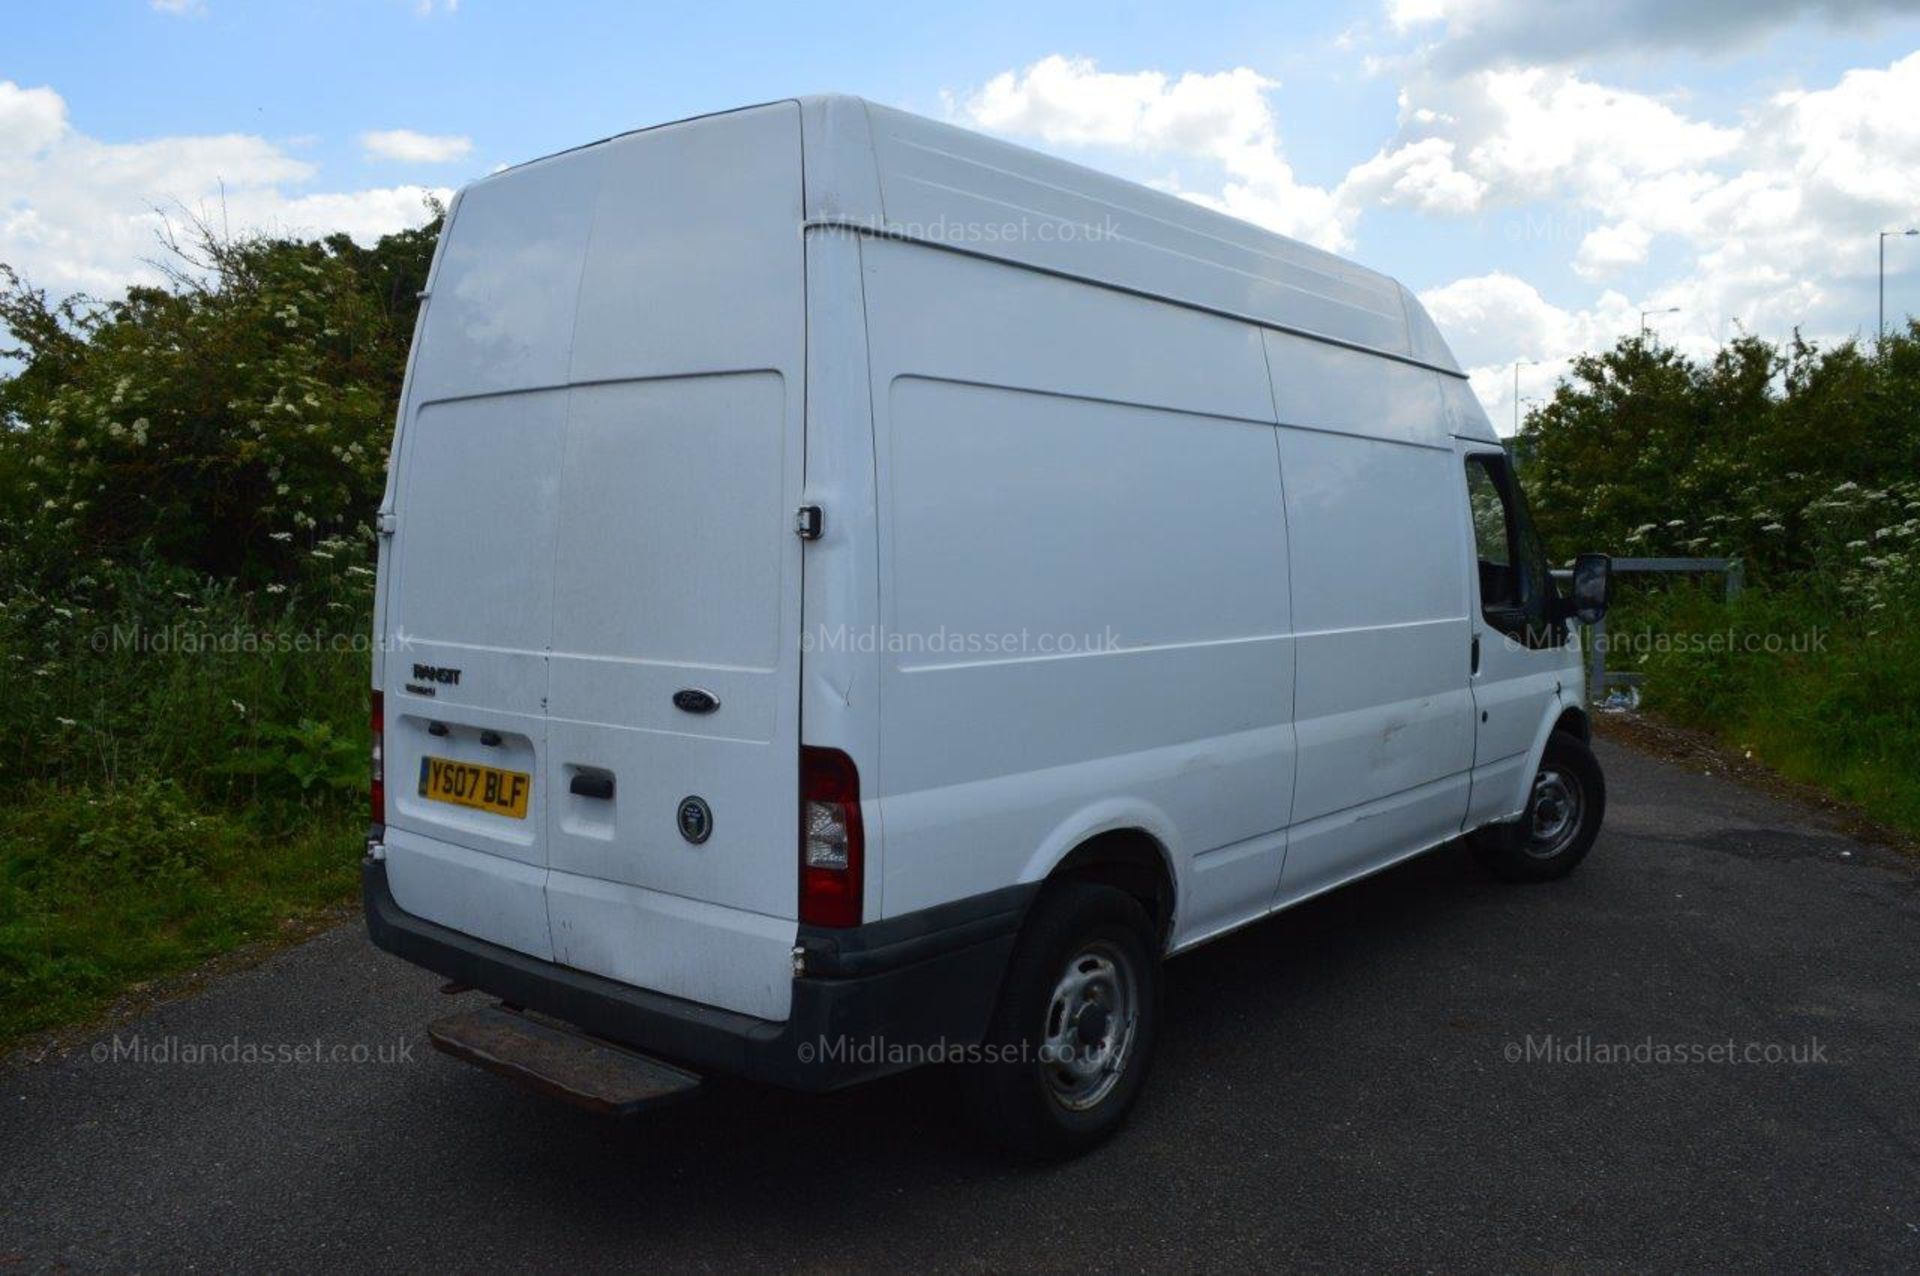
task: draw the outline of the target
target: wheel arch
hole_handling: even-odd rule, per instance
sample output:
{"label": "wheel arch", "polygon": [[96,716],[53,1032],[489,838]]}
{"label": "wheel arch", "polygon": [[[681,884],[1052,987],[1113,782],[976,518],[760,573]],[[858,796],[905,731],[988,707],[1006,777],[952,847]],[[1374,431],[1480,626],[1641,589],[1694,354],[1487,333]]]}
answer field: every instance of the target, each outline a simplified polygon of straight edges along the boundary
{"label": "wheel arch", "polygon": [[1088,806],[1060,821],[1027,860],[1018,880],[1043,883],[1069,879],[1102,882],[1116,887],[1138,899],[1154,923],[1163,947],[1173,934],[1180,906],[1185,897],[1180,861],[1174,849],[1180,843],[1172,821],[1154,805],[1135,798],[1119,798]]}
{"label": "wheel arch", "polygon": [[1565,733],[1587,744],[1591,738],[1591,718],[1581,705],[1557,697],[1547,705],[1527,755],[1524,767],[1519,771],[1504,815],[1495,823],[1516,818],[1526,808],[1534,777],[1540,766],[1549,740],[1555,733]]}
{"label": "wheel arch", "polygon": [[1047,882],[1067,880],[1094,882],[1112,886],[1137,899],[1152,922],[1163,950],[1172,934],[1179,892],[1170,856],[1161,841],[1141,827],[1107,829],[1078,843],[1047,873]]}

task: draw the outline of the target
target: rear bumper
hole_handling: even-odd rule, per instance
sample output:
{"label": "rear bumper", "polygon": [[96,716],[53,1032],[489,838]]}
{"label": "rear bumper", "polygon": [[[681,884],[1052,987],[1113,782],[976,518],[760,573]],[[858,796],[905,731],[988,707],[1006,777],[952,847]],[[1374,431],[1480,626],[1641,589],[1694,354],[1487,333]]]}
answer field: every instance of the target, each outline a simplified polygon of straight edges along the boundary
{"label": "rear bumper", "polygon": [[826,1091],[929,1062],[963,1058],[983,1037],[1019,927],[1038,885],[1018,886],[846,931],[799,927],[797,943],[806,952],[806,974],[795,978],[790,1016],[783,1022],[764,1020],[635,987],[532,957],[452,930],[401,910],[390,891],[384,862],[368,860],[363,864],[363,899],[370,937],[378,947],[452,980],[645,1052],[693,1067],[801,1090]]}

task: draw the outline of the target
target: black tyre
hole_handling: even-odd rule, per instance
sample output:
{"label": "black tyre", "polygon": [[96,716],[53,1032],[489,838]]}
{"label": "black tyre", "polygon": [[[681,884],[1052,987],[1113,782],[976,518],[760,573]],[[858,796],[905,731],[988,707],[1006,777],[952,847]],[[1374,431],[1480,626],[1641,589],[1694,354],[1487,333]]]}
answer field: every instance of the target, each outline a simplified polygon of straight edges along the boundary
{"label": "black tyre", "polygon": [[1161,971],[1158,938],[1146,913],[1134,898],[1108,885],[1069,881],[1047,887],[1027,921],[1010,962],[980,1059],[967,1067],[964,1084],[975,1115],[990,1134],[1017,1151],[1048,1159],[1066,1158],[1094,1147],[1117,1129],[1137,1096],[1151,1060],[1160,1012]]}
{"label": "black tyre", "polygon": [[1548,739],[1539,770],[1535,775],[1526,811],[1517,822],[1480,829],[1470,839],[1478,859],[1492,872],[1508,881],[1535,882],[1558,879],[1574,869],[1592,848],[1604,816],[1606,797],[1603,772],[1590,748],[1576,737],[1556,730]]}

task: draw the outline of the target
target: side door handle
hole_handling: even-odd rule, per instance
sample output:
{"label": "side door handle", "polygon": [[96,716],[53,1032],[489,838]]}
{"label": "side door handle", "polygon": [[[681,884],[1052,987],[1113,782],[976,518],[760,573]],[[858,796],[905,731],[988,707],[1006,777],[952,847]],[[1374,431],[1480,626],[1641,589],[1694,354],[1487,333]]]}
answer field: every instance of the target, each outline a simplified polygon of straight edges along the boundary
{"label": "side door handle", "polygon": [[1470,675],[1477,675],[1480,667],[1481,649],[1481,639],[1479,633],[1474,633],[1471,638],[1470,647]]}

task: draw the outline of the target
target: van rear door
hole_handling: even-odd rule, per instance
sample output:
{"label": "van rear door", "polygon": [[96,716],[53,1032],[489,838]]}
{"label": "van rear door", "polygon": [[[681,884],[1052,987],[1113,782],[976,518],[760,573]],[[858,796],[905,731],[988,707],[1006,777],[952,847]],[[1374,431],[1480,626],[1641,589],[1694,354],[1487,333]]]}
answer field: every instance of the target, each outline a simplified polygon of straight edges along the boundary
{"label": "van rear door", "polygon": [[[567,391],[553,389],[468,400],[443,400],[420,407],[405,428],[395,498],[399,514],[388,560],[384,672],[387,875],[400,907],[443,925],[542,958],[552,957],[544,894],[547,860],[542,779],[551,587],[560,451],[566,425]],[[487,806],[487,784],[517,801]]]}
{"label": "van rear door", "polygon": [[785,1017],[797,902],[799,541],[790,528],[799,482],[797,376],[761,368],[576,389],[556,556],[547,758],[550,917],[556,961],[610,977],[766,1017]]}
{"label": "van rear door", "polygon": [[[388,634],[405,631],[410,649],[388,655],[390,874],[401,907],[576,968],[699,1002],[776,1020],[787,1015],[796,924],[801,545],[791,528],[802,480],[805,312],[799,107],[784,103],[643,131],[509,172],[468,189],[452,220],[416,356],[417,408],[406,431]],[[442,755],[533,776],[527,817],[423,797],[409,767]],[[412,664],[464,663],[457,689],[407,690]],[[433,884],[422,867],[436,855],[469,865]],[[542,923],[537,944],[522,916],[530,881]],[[564,328],[564,358],[552,350],[554,327]],[[437,714],[449,734],[427,735]]]}

